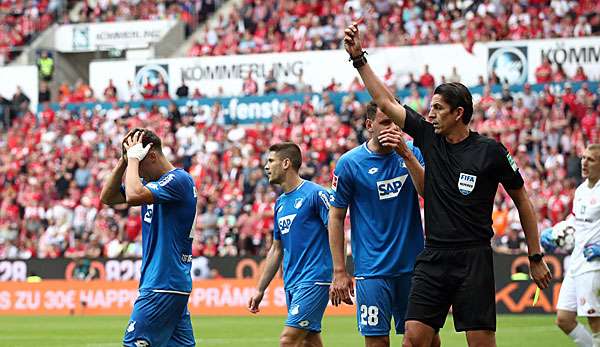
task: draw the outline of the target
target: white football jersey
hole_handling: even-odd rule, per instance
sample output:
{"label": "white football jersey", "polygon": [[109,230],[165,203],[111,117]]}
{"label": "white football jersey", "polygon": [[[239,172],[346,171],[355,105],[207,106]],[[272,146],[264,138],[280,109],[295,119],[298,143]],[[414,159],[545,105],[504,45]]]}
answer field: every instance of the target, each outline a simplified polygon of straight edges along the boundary
{"label": "white football jersey", "polygon": [[588,185],[588,180],[586,180],[576,189],[573,204],[572,212],[575,218],[572,221],[575,228],[575,247],[572,253],[568,270],[570,275],[575,276],[590,271],[600,270],[600,259],[595,259],[591,262],[587,261],[583,253],[584,246],[589,243],[593,243],[600,242],[600,181],[598,181],[592,189]]}

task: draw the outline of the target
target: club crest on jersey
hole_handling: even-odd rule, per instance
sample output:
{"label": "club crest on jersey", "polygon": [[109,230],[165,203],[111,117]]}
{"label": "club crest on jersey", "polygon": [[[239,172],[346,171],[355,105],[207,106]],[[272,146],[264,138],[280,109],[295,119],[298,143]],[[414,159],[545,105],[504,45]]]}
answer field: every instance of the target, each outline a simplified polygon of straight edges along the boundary
{"label": "club crest on jersey", "polygon": [[297,198],[294,203],[294,207],[297,209],[300,209],[302,205],[303,201],[303,198]]}
{"label": "club crest on jersey", "polygon": [[458,188],[462,195],[468,195],[474,190],[476,182],[477,177],[476,176],[463,173],[460,173],[459,179],[458,182]]}
{"label": "club crest on jersey", "polygon": [[403,175],[392,179],[381,181],[377,181],[377,188],[380,200],[384,200],[397,197],[398,196],[405,181],[408,175]]}
{"label": "club crest on jersey", "polygon": [[290,228],[296,216],[296,214],[292,214],[279,218],[278,221],[278,227],[280,231],[281,235],[286,234],[290,231]]}

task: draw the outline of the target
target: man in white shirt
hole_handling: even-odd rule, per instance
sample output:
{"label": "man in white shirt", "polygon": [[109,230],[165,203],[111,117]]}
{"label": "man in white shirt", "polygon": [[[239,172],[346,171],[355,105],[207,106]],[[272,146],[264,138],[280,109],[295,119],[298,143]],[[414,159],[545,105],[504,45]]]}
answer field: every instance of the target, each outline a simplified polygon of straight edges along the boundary
{"label": "man in white shirt", "polygon": [[[587,147],[582,158],[582,176],[587,179],[578,187],[575,193],[572,212],[574,218],[570,221],[575,229],[575,247],[571,255],[570,264],[565,275],[560,292],[557,307],[557,317],[556,324],[580,347],[600,347],[600,298],[597,294],[600,290],[600,144],[592,144]],[[576,321],[577,316],[587,317],[591,329],[591,333],[581,324]],[[549,249],[554,248],[542,236],[545,249],[547,243]]]}

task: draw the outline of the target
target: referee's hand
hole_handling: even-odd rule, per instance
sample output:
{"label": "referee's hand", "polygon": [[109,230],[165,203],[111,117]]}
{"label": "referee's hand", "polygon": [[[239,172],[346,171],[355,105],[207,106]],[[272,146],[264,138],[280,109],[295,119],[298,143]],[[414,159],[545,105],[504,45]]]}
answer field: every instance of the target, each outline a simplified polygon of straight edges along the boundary
{"label": "referee's hand", "polygon": [[354,296],[354,289],[353,282],[351,278],[345,270],[341,272],[334,272],[332,283],[330,289],[330,300],[334,306],[339,306],[342,302],[352,306],[353,302],[350,296]]}
{"label": "referee's hand", "polygon": [[360,18],[360,19],[354,22],[344,30],[344,41],[343,39],[345,49],[352,59],[356,58],[362,54],[362,49],[359,31],[358,26],[364,22],[364,18]]}
{"label": "referee's hand", "polygon": [[552,278],[550,271],[544,259],[541,259],[541,261],[530,261],[530,273],[531,277],[535,282],[539,288],[544,289],[548,287]]}

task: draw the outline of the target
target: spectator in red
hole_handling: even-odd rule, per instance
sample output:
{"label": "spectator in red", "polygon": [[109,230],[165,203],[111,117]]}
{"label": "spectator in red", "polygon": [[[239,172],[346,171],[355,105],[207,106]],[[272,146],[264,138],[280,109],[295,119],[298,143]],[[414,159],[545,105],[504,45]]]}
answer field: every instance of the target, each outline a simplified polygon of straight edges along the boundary
{"label": "spectator in red", "polygon": [[548,58],[544,58],[542,65],[541,65],[536,69],[535,74],[537,83],[548,83],[552,81],[552,66],[549,59]]}
{"label": "spectator in red", "polygon": [[133,241],[137,238],[141,231],[141,223],[140,212],[139,208],[129,208],[129,214],[128,218],[126,222],[125,228],[127,239],[127,241]]}
{"label": "spectator in red", "polygon": [[588,79],[588,77],[581,66],[578,66],[576,70],[576,72],[572,79],[572,80],[576,82],[587,81]]}
{"label": "spectator in red", "polygon": [[64,257],[69,258],[81,258],[85,255],[86,245],[78,238],[74,238],[74,243],[69,246],[64,253]]}
{"label": "spectator in red", "polygon": [[144,100],[153,98],[155,90],[155,86],[151,83],[150,78],[146,77],[144,82],[140,91],[143,98]]}
{"label": "spectator in red", "polygon": [[565,72],[563,67],[562,64],[557,64],[557,68],[555,73],[553,75],[553,82],[559,83],[564,82],[567,78],[566,72]]}
{"label": "spectator in red", "polygon": [[112,102],[117,101],[117,90],[112,79],[109,79],[109,82],[103,93],[104,99],[107,102]]}
{"label": "spectator in red", "polygon": [[244,81],[243,84],[242,89],[242,93],[247,96],[250,95],[256,95],[258,92],[258,83],[254,80],[252,76],[252,72],[248,72],[247,77]]}
{"label": "spectator in red", "polygon": [[562,97],[563,104],[565,108],[566,111],[567,107],[572,113],[575,108],[576,104],[576,99],[577,97],[575,93],[573,92],[571,84],[567,82],[564,86],[565,90],[565,91]]}
{"label": "spectator in red", "polygon": [[420,76],[419,81],[421,86],[427,88],[431,88],[435,86],[435,80],[433,76],[429,72],[429,66],[425,65],[424,69],[424,73]]}

